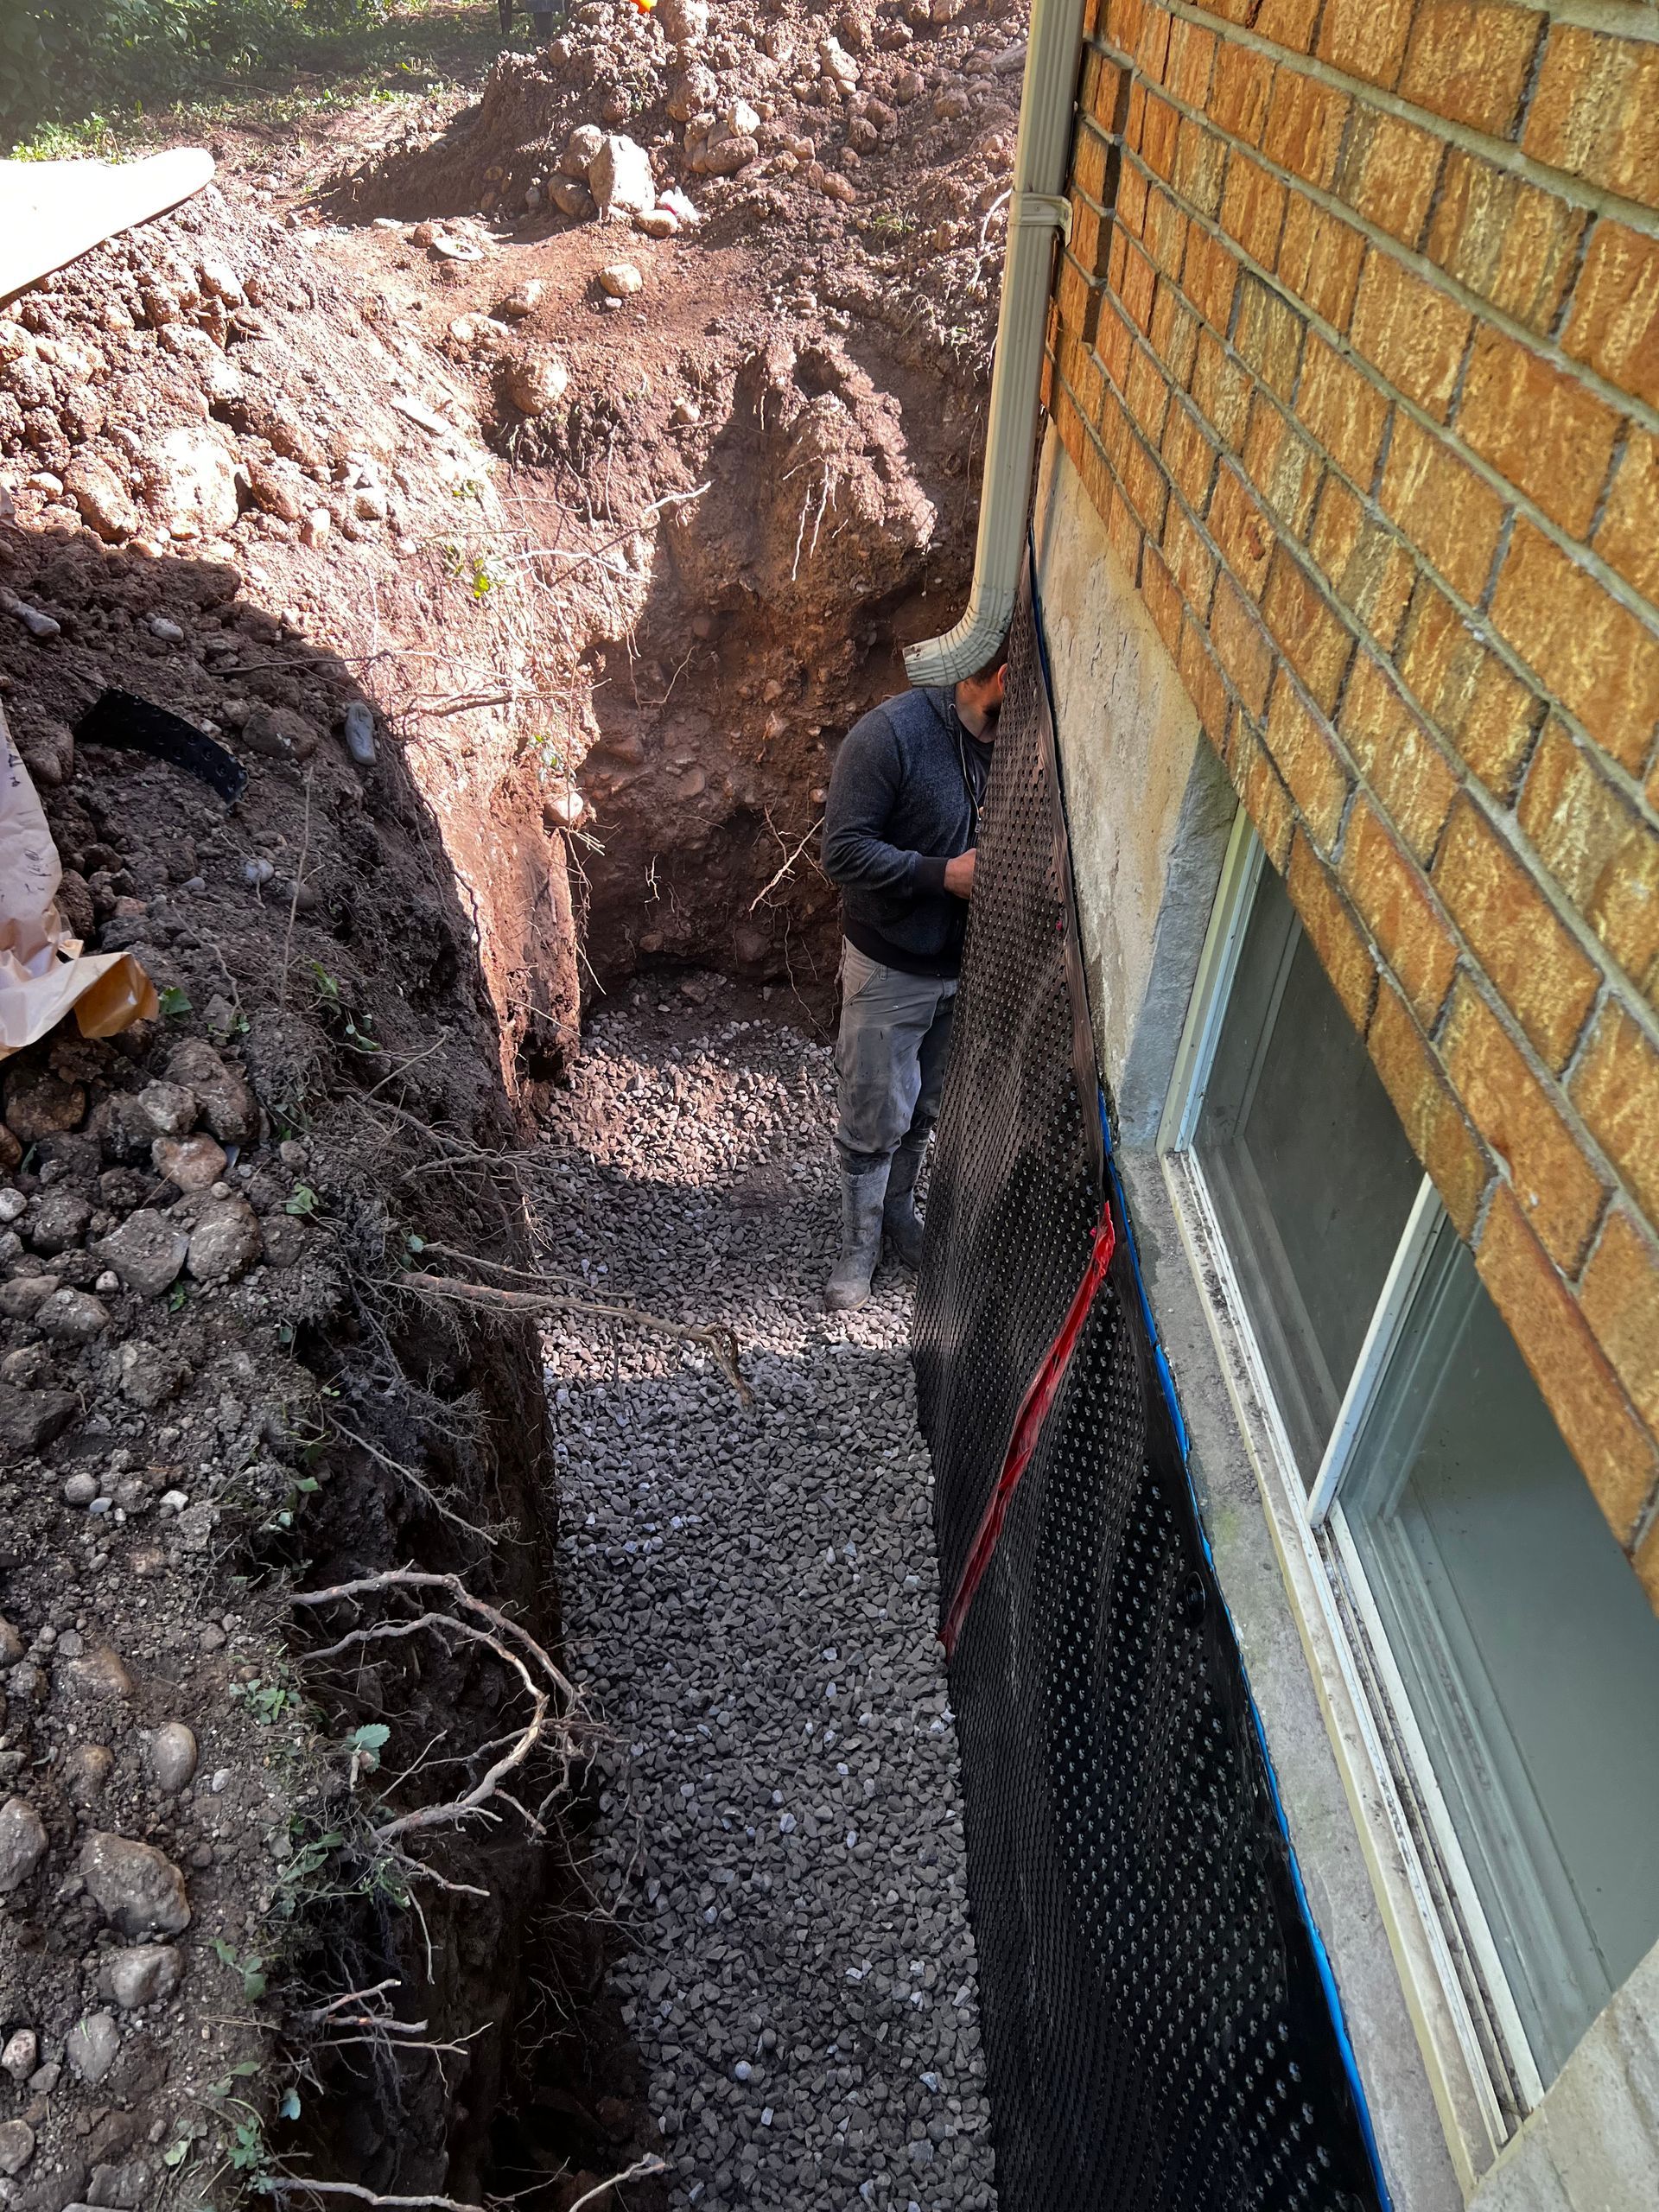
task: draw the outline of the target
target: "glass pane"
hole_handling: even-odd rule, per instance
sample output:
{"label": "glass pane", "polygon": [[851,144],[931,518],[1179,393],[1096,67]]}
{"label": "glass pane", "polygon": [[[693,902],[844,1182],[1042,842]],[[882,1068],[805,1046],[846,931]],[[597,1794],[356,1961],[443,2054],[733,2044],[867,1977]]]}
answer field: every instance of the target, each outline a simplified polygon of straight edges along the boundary
{"label": "glass pane", "polygon": [[1463,1245],[1444,1227],[1377,1398],[1360,1433],[1339,1501],[1543,2077],[1552,2078],[1591,2021],[1659,1936],[1659,1621],[1610,1531]]}
{"label": "glass pane", "polygon": [[1254,901],[1193,1140],[1286,1428],[1307,1484],[1314,1478],[1422,1174],[1365,1049],[1326,978],[1278,876],[1265,867]]}

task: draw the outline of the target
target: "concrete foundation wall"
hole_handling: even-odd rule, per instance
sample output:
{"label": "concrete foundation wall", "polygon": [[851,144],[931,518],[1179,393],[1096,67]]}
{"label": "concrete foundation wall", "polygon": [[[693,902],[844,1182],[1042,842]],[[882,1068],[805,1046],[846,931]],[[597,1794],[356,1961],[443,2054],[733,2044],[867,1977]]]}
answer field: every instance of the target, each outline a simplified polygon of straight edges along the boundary
{"label": "concrete foundation wall", "polygon": [[1064,447],[1052,433],[1045,446],[1034,517],[1039,587],[1050,660],[1086,969],[1100,1066],[1125,1144],[1150,1144],[1161,1111],[1236,799],[1147,611],[1108,542],[1104,526]]}

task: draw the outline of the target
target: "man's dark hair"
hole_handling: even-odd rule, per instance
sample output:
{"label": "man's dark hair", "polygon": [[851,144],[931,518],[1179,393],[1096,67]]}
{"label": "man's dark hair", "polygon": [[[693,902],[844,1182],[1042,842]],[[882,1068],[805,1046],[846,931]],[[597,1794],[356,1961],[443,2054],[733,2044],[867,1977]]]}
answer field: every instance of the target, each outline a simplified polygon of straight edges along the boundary
{"label": "man's dark hair", "polygon": [[1007,660],[1007,639],[1006,634],[990,658],[966,679],[976,684],[983,683],[994,677]]}

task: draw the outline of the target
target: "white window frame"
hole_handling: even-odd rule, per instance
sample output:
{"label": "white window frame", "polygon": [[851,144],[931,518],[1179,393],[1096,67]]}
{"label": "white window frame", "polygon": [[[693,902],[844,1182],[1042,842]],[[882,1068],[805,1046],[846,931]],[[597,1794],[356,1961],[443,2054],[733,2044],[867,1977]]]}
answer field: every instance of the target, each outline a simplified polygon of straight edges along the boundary
{"label": "white window frame", "polygon": [[1469,2190],[1545,2093],[1516,2006],[1343,1513],[1340,1484],[1426,1268],[1442,1236],[1455,1234],[1427,1175],[1419,1185],[1313,1487],[1308,1490],[1285,1429],[1193,1141],[1265,854],[1242,808],[1234,823],[1156,1143],[1173,1209],[1256,1480],[1459,2181]]}

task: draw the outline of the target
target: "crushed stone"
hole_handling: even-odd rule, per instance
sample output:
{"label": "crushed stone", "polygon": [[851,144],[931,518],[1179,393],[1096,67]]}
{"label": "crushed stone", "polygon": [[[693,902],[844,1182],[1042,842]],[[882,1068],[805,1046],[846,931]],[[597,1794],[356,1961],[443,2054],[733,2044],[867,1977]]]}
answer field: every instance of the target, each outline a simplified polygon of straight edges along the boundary
{"label": "crushed stone", "polygon": [[594,1875],[626,1938],[613,1978],[645,2067],[677,2207],[964,2212],[995,2202],[964,1868],[957,1747],[938,1647],[928,1460],[916,1426],[907,1344],[911,1279],[885,1263],[868,1307],[832,1318],[817,1304],[835,1237],[830,1054],[726,982],[688,978],[700,1007],[663,984],[594,1022],[554,1145],[569,1202],[546,1227],[545,1262],[601,1293],[690,1321],[726,1320],[738,1332],[755,1403],[747,1409],[700,1351],[582,1318],[549,1338],[549,1389],[561,1492],[568,1655],[608,1725]]}

